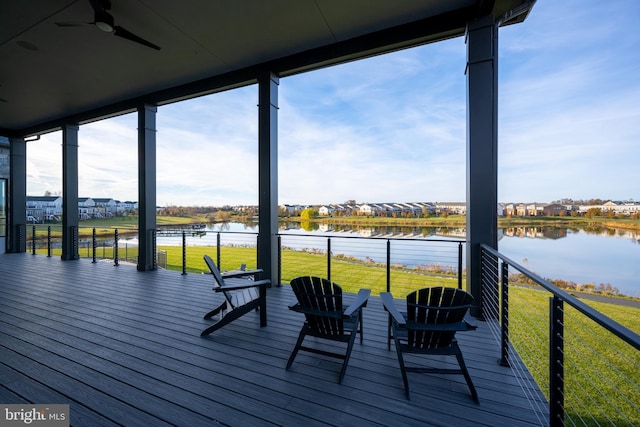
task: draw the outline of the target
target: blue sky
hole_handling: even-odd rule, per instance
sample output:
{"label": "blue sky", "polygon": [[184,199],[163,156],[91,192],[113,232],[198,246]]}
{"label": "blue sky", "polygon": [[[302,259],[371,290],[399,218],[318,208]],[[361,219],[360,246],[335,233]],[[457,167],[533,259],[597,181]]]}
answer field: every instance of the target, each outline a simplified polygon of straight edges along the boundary
{"label": "blue sky", "polygon": [[[501,202],[547,202],[566,197],[577,199],[601,198],[640,200],[640,32],[636,31],[640,8],[638,0],[604,2],[593,0],[539,0],[525,23],[499,29],[499,100],[498,197]],[[340,203],[352,199],[361,202],[407,201],[465,201],[466,90],[465,69],[466,49],[463,37],[442,42],[279,80],[279,203]],[[157,119],[158,205],[215,205],[257,204],[257,86],[253,86],[161,107]],[[137,116],[128,115],[82,126],[79,135],[80,180],[79,191],[81,197],[111,197],[121,200],[137,200]],[[61,191],[61,136],[58,131],[27,144],[29,196]]]}

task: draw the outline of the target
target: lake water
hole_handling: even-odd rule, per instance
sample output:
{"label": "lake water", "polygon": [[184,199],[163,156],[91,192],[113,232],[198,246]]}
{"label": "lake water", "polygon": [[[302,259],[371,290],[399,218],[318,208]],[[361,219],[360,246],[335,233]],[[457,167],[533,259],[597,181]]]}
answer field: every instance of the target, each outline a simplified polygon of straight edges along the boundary
{"label": "lake water", "polygon": [[614,231],[588,232],[583,230],[560,229],[560,236],[546,234],[539,231],[528,235],[505,233],[499,241],[498,248],[501,253],[539,275],[545,278],[569,280],[578,283],[610,284],[619,289],[623,294],[636,297],[640,296],[640,233],[620,230]]}
{"label": "lake water", "polygon": [[[566,280],[584,284],[610,284],[619,289],[622,294],[640,297],[640,233],[620,230],[589,231],[546,227],[520,227],[511,229],[500,229],[498,247],[501,253],[544,278]],[[447,229],[428,227],[364,227],[308,225],[305,230],[296,223],[281,225],[280,234],[286,235],[283,239],[283,245],[315,248],[326,249],[326,239],[310,238],[299,240],[294,235],[306,234],[316,237],[339,236],[343,237],[354,236],[379,238],[388,237],[409,239],[444,240],[464,239],[465,229]],[[332,239],[332,252],[345,253],[363,258],[367,257],[381,262],[385,261],[384,240],[359,240],[357,249],[339,249],[339,239]],[[217,231],[236,233],[257,233],[257,227],[236,223],[209,226],[204,235],[189,237],[188,245],[215,245]],[[239,234],[229,235],[221,233],[222,244],[232,241],[237,244],[255,244],[255,234]],[[397,243],[404,246],[402,262],[408,264],[417,263],[418,251],[410,241]],[[158,245],[180,245],[183,240],[179,237],[160,237]],[[449,253],[440,256],[446,259],[457,258],[457,245],[445,245]]]}

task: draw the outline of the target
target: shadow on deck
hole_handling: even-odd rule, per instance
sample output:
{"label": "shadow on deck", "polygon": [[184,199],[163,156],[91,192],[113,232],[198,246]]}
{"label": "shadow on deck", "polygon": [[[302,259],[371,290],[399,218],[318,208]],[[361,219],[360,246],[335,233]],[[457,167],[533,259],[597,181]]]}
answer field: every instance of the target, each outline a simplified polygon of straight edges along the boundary
{"label": "shadow on deck", "polygon": [[364,313],[364,345],[356,344],[342,385],[337,384],[340,361],[301,352],[289,372],[284,368],[304,317],[287,309],[294,296],[288,286],[268,289],[268,326],[260,329],[258,315],[252,312],[204,339],[198,335],[209,323],[201,318],[223,296],[212,293],[211,276],[167,271],[136,272],[136,267],[83,260],[69,261],[26,254],[0,254],[0,403],[71,404],[71,425],[243,425],[453,425],[521,426],[547,424],[547,420],[539,420],[509,368],[498,366],[499,346],[484,322],[473,320],[479,327],[477,331],[457,335],[481,402],[475,404],[462,377],[409,374],[412,401],[406,401],[395,351],[388,351],[385,338],[387,318],[378,297],[372,297]]}

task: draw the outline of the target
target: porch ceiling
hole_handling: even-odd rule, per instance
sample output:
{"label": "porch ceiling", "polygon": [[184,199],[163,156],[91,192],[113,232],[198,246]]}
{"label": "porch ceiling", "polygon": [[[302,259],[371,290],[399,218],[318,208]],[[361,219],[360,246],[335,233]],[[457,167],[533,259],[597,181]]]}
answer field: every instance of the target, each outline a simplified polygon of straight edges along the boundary
{"label": "porch ceiling", "polygon": [[[270,0],[218,1],[192,0],[187,3],[173,0],[112,0],[110,12],[116,24],[162,48],[158,50],[100,31],[96,26],[64,27],[55,24],[62,22],[94,22],[94,13],[90,0],[25,0],[0,2],[0,133],[9,136],[26,136],[55,129],[63,122],[81,123],[129,111],[142,102],[160,104],[252,83],[260,70],[269,70],[284,76],[394,50],[463,35],[466,22],[492,11],[496,17],[530,2],[523,0],[405,0],[398,2],[383,0]],[[524,13],[510,22],[517,22],[526,18]]]}

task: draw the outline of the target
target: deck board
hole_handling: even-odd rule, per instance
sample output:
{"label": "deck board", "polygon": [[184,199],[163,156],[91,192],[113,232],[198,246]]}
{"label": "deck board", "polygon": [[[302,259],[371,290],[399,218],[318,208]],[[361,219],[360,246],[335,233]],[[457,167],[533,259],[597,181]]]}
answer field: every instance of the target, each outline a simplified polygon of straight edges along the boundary
{"label": "deck board", "polygon": [[[268,289],[268,326],[260,329],[258,312],[248,314],[204,339],[198,333],[211,323],[201,318],[223,297],[212,292],[211,276],[165,271],[136,272],[135,267],[87,260],[69,261],[27,254],[0,254],[0,403],[70,403],[73,425],[259,425],[490,425],[529,426],[547,423],[538,419],[509,368],[498,366],[499,347],[484,322],[473,320],[479,327],[477,331],[457,335],[480,398],[480,404],[474,403],[462,377],[409,374],[412,401],[406,401],[395,351],[387,351],[386,337],[387,318],[378,297],[372,297],[364,312],[365,344],[356,343],[342,386],[337,383],[340,361],[301,352],[288,372],[284,366],[297,337],[304,316],[286,309],[294,297],[288,286]],[[327,344],[331,349],[343,344]]]}

